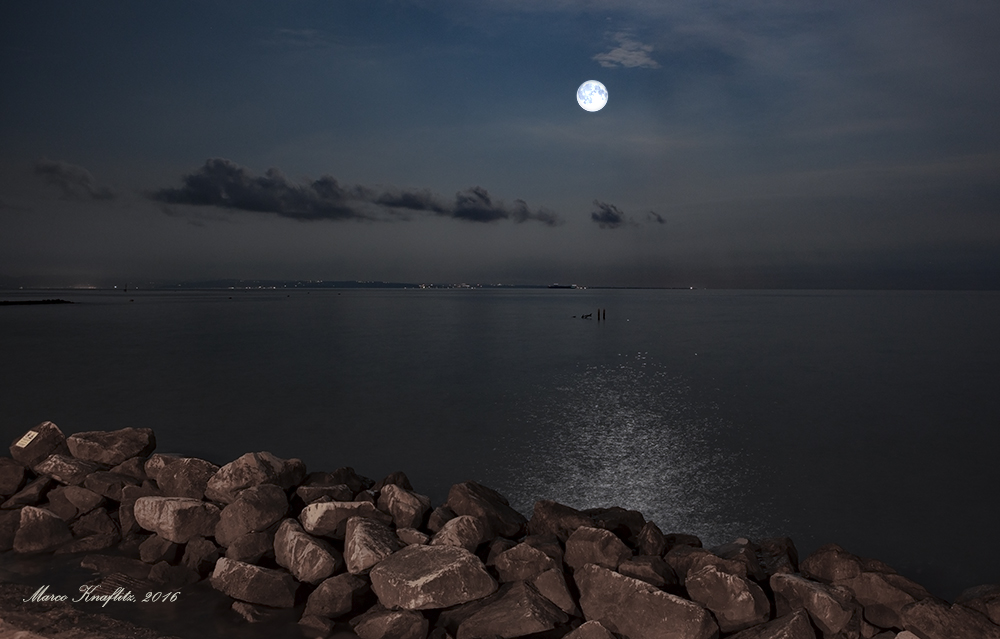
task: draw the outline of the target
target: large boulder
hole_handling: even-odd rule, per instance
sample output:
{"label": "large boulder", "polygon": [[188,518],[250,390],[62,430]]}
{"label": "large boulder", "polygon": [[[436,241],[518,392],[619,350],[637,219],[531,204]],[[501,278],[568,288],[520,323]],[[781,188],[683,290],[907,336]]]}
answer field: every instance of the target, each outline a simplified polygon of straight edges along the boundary
{"label": "large boulder", "polygon": [[587,621],[565,636],[564,639],[615,639],[615,636],[599,622],[595,621]]}
{"label": "large boulder", "polygon": [[633,546],[637,545],[639,535],[646,523],[644,516],[639,511],[631,510],[615,506],[614,507],[586,509],[582,512],[592,520],[591,526],[611,531],[624,541]]}
{"label": "large boulder", "polygon": [[66,437],[54,423],[47,421],[39,424],[14,440],[9,448],[11,457],[25,466],[31,468],[51,455],[58,454],[69,456],[70,452],[66,444]]}
{"label": "large boulder", "polygon": [[89,512],[106,503],[104,496],[87,488],[78,486],[65,486],[61,492],[64,499],[76,509],[79,514],[83,514]]}
{"label": "large boulder", "polygon": [[123,499],[123,492],[126,486],[138,486],[142,483],[133,477],[112,472],[98,471],[90,474],[84,480],[84,486],[97,493],[114,501],[121,502]]}
{"label": "large boulder", "polygon": [[859,576],[862,571],[861,559],[836,544],[826,544],[804,559],[800,565],[802,576],[829,584]]}
{"label": "large boulder", "polygon": [[197,537],[210,537],[214,535],[220,512],[217,506],[207,502],[184,498],[152,496],[138,498],[134,505],[134,517],[139,526],[173,542],[183,544]]}
{"label": "large boulder", "polygon": [[360,607],[371,594],[370,583],[366,580],[348,573],[341,573],[325,580],[309,595],[303,615],[333,618],[341,617]]}
{"label": "large boulder", "polygon": [[29,506],[25,506],[20,512],[19,524],[13,542],[13,548],[16,553],[31,554],[49,552],[68,542],[72,539],[72,534],[66,523],[58,516],[44,509]]}
{"label": "large boulder", "polygon": [[687,576],[686,589],[691,599],[712,611],[723,633],[732,633],[766,622],[770,615],[770,603],[762,589],[750,580],[720,571],[716,566],[709,564]]}
{"label": "large boulder", "polygon": [[101,507],[85,514],[70,525],[71,531],[75,537],[83,537],[98,534],[116,536],[120,535],[118,527],[105,508]]}
{"label": "large boulder", "polygon": [[197,537],[188,542],[185,547],[183,556],[181,561],[181,565],[198,574],[199,578],[206,576],[214,569],[215,564],[220,557],[219,548],[216,544],[209,539],[202,537]]}
{"label": "large boulder", "polygon": [[799,610],[790,614],[761,625],[743,631],[730,637],[729,639],[816,639],[817,635],[809,619],[808,613],[803,610]]}
{"label": "large boulder", "polygon": [[423,639],[427,638],[428,619],[418,612],[403,610],[389,610],[376,606],[358,617],[351,620],[351,626],[357,636],[361,639]]}
{"label": "large boulder", "polygon": [[987,584],[967,589],[957,597],[955,603],[979,612],[987,617],[996,625],[1000,625],[1000,584]]}
{"label": "large boulder", "polygon": [[184,497],[195,499],[203,499],[210,479],[219,471],[219,467],[203,459],[186,457],[177,459],[160,470],[157,475],[156,483],[165,496]]}
{"label": "large boulder", "polygon": [[678,584],[678,579],[670,566],[660,557],[656,555],[640,555],[626,560],[619,564],[617,571],[624,575],[644,581],[659,588],[664,588]]}
{"label": "large boulder", "polygon": [[528,524],[528,530],[532,535],[545,534],[555,534],[560,541],[565,542],[576,529],[582,526],[593,526],[592,520],[582,512],[571,507],[549,500],[540,500],[534,504],[532,517]]}
{"label": "large boulder", "polygon": [[527,527],[527,520],[510,506],[507,500],[494,490],[472,481],[452,485],[445,504],[457,515],[468,515],[480,519],[485,527],[485,539],[500,536],[514,539],[523,536]]}
{"label": "large boulder", "polygon": [[288,511],[289,505],[284,490],[274,484],[262,484],[241,491],[238,497],[222,509],[214,537],[220,545],[227,547],[237,538],[250,533],[263,531],[284,518]]}
{"label": "large boulder", "polygon": [[568,615],[539,593],[532,585],[522,581],[505,585],[498,597],[494,598],[484,607],[470,616],[459,625],[456,639],[478,639],[484,637],[500,637],[504,639],[548,631],[569,621]]}
{"label": "large boulder", "polygon": [[430,540],[430,545],[449,545],[464,548],[473,553],[481,542],[486,538],[486,528],[482,519],[467,515],[461,515],[447,521],[444,525]]}
{"label": "large boulder", "polygon": [[63,484],[70,485],[80,485],[88,475],[100,470],[100,466],[94,463],[59,454],[53,454],[37,464],[32,468],[36,474],[50,477]]}
{"label": "large boulder", "polygon": [[657,525],[653,522],[647,522],[640,531],[637,538],[636,547],[640,555],[653,556],[661,556],[666,552],[667,544],[665,536]]}
{"label": "large boulder", "polygon": [[732,542],[717,546],[710,549],[713,554],[724,559],[738,562],[744,564],[747,577],[759,582],[766,580],[771,573],[765,570],[758,558],[758,546],[746,538],[741,538]]}
{"label": "large boulder", "polygon": [[576,617],[581,616],[575,599],[569,589],[563,570],[555,568],[541,573],[529,580],[541,594],[568,615]]}
{"label": "large boulder", "polygon": [[326,542],[307,534],[295,519],[285,519],[277,529],[274,539],[274,549],[276,562],[290,572],[297,580],[307,583],[316,584],[331,576],[344,566],[342,554]]}
{"label": "large boulder", "polygon": [[770,577],[770,584],[774,594],[777,617],[783,616],[795,611],[804,609],[808,612],[815,626],[826,635],[835,635],[849,630],[859,625],[860,620],[857,611],[857,606],[846,589],[815,582],[796,575],[780,573]]}
{"label": "large boulder", "polygon": [[284,571],[257,566],[222,557],[217,562],[210,580],[211,585],[216,589],[233,598],[242,601],[279,608],[292,608],[295,603],[295,596],[298,584],[290,574]]}
{"label": "large boulder", "polygon": [[77,433],[67,438],[66,443],[73,457],[114,467],[133,457],[145,457],[155,449],[156,441],[153,430],[148,428],[127,428],[114,431],[93,431]]}
{"label": "large boulder", "polygon": [[619,537],[606,529],[587,526],[581,526],[574,531],[566,541],[565,563],[574,570],[578,570],[587,564],[594,564],[615,570],[619,564],[632,556],[632,552]]}
{"label": "large boulder", "polygon": [[55,480],[50,477],[44,476],[40,476],[29,482],[20,490],[0,505],[0,509],[15,509],[23,506],[30,505],[34,506],[40,504],[48,492],[56,486]]}
{"label": "large boulder", "polygon": [[164,561],[173,564],[177,563],[181,556],[182,547],[181,545],[162,537],[157,534],[153,534],[143,541],[138,547],[140,560],[151,565]]}
{"label": "large boulder", "polygon": [[387,484],[382,489],[378,501],[378,507],[392,516],[396,528],[420,528],[424,523],[431,510],[431,501],[429,497],[417,494],[396,484]]}
{"label": "large boulder", "polygon": [[794,573],[799,571],[798,552],[792,540],[787,537],[764,538],[757,542],[757,557],[760,564],[768,576],[779,573]]}
{"label": "large boulder", "polygon": [[135,519],[134,508],[135,503],[140,497],[155,496],[160,496],[160,490],[147,482],[141,486],[124,486],[122,489],[122,495],[121,502],[118,509],[118,516],[123,536],[139,532],[141,528]]}
{"label": "large boulder", "polygon": [[274,484],[286,490],[301,483],[305,477],[305,466],[299,459],[281,459],[268,452],[258,452],[248,453],[220,468],[207,483],[205,493],[206,498],[226,504],[232,503],[243,490],[263,484]]}
{"label": "large boulder", "polygon": [[352,517],[347,521],[345,536],[345,559],[348,572],[355,575],[364,574],[381,561],[401,548],[400,542],[393,530],[385,523],[364,517]]}
{"label": "large boulder", "polygon": [[675,545],[664,555],[664,559],[673,570],[678,579],[679,583],[683,585],[689,572],[695,571],[708,564],[716,565],[720,570],[742,577],[747,577],[747,568],[745,563],[720,557],[705,549],[688,545]]}
{"label": "large boulder", "polygon": [[992,623],[984,616],[959,604],[950,606],[936,599],[925,599],[905,606],[901,613],[903,628],[921,639],[954,639],[958,638],[981,639],[1000,639],[1000,626]]}
{"label": "large boulder", "polygon": [[228,558],[254,564],[258,563],[265,556],[273,557],[274,551],[274,531],[260,531],[262,532],[249,533],[238,537],[229,544],[224,553]]}
{"label": "large boulder", "polygon": [[559,567],[553,559],[540,550],[526,543],[522,543],[501,553],[496,559],[494,566],[501,582],[509,582],[530,580],[543,572]]}
{"label": "large boulder", "polygon": [[353,517],[364,517],[380,521],[386,524],[392,523],[392,517],[377,509],[375,505],[366,501],[358,502],[320,502],[307,505],[300,513],[299,520],[306,531],[314,535],[328,537],[341,540],[345,538],[347,521]]}
{"label": "large boulder", "polygon": [[24,485],[27,481],[28,476],[27,469],[23,464],[9,457],[0,457],[0,497],[6,498],[18,492]]}
{"label": "large boulder", "polygon": [[373,589],[381,603],[388,608],[398,608],[416,610],[445,608],[488,596],[497,590],[497,585],[478,558],[464,549],[451,546],[431,546],[413,545],[402,549],[382,561],[371,570],[370,575]]}
{"label": "large boulder", "polygon": [[902,628],[901,612],[904,607],[919,600],[927,599],[932,596],[923,587],[897,574],[870,572],[863,572],[854,577],[837,581],[835,585],[845,587],[864,608],[864,616],[867,621],[882,628]]}

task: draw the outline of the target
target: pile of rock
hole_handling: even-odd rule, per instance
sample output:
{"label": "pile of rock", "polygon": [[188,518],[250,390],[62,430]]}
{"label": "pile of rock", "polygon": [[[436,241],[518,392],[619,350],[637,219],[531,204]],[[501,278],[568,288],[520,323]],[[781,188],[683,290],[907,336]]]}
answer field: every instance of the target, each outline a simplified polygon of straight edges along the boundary
{"label": "pile of rock", "polygon": [[362,639],[474,639],[521,637],[583,639],[706,639],[723,636],[741,639],[911,639],[1000,638],[1000,586],[981,586],[966,592],[951,606],[878,561],[860,558],[832,544],[800,561],[790,539],[736,540],[708,550],[690,534],[665,534],[639,512],[613,507],[580,511],[551,501],[538,501],[529,521],[496,492],[473,481],[453,485],[445,503],[433,508],[429,498],[415,492],[404,473],[393,473],[377,483],[348,468],[308,474],[302,461],[251,452],[221,468],[203,459],[154,454],[155,436],[149,429],[78,433],[67,438],[53,423],[45,421],[11,444],[11,458],[0,458],[0,550],[21,553],[89,553],[114,548],[125,552],[86,555],[81,564],[101,572],[178,587],[205,579],[234,600],[233,610],[249,622],[267,619],[280,609],[301,608],[301,628],[314,636],[326,636],[345,620]]}

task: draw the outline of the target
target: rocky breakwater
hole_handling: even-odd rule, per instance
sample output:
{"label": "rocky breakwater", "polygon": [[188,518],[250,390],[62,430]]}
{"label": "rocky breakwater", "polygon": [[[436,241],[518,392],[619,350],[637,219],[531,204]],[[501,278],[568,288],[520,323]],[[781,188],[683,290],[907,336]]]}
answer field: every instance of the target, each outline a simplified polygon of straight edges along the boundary
{"label": "rocky breakwater", "polygon": [[877,560],[860,558],[835,545],[824,546],[801,562],[790,538],[739,540],[709,549],[691,535],[664,532],[640,513],[616,507],[579,510],[550,501],[536,502],[530,520],[511,508],[504,496],[473,481],[453,485],[444,504],[436,505],[414,490],[405,474],[396,471],[377,483],[348,468],[308,473],[302,461],[251,452],[221,467],[202,459],[154,454],[155,436],[148,428],[65,435],[48,421],[17,438],[10,447],[11,458],[0,458],[0,551],[19,553],[82,553],[81,565],[118,579],[177,588],[203,580],[232,599],[233,624],[266,620],[282,609],[300,610],[300,628],[306,636],[326,637],[347,622],[362,639],[485,639],[489,638],[644,639],[1000,639],[1000,585],[972,587],[951,605]]}

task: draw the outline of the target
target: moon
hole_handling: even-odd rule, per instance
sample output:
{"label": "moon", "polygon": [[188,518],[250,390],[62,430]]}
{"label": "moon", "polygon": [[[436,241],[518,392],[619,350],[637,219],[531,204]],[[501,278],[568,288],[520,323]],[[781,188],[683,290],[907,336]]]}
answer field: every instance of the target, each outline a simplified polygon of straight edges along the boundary
{"label": "moon", "polygon": [[589,80],[580,85],[576,94],[579,105],[585,110],[589,112],[595,112],[600,110],[607,104],[608,98],[608,92],[605,86],[601,82],[594,80]]}

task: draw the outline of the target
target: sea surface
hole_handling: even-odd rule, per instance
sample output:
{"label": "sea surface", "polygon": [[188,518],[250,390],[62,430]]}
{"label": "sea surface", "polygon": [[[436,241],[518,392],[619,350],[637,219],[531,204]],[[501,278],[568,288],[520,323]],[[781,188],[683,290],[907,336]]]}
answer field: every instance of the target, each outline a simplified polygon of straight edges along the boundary
{"label": "sea surface", "polygon": [[527,517],[536,499],[549,498],[580,508],[617,505],[639,510],[666,532],[697,533],[708,546],[741,537],[792,536],[802,556],[833,541],[857,554],[876,557],[948,600],[970,585],[1000,582],[1000,329],[1000,292],[457,289],[439,290],[294,290],[0,292],[0,300],[63,298],[74,305],[0,307],[0,435],[11,442],[40,421],[52,420],[66,433],[145,426],[155,429],[159,452],[184,453],[223,464],[250,450],[303,459],[311,471],[350,466],[375,479],[403,469],[416,489],[441,504],[451,484],[473,478],[500,491]]}

